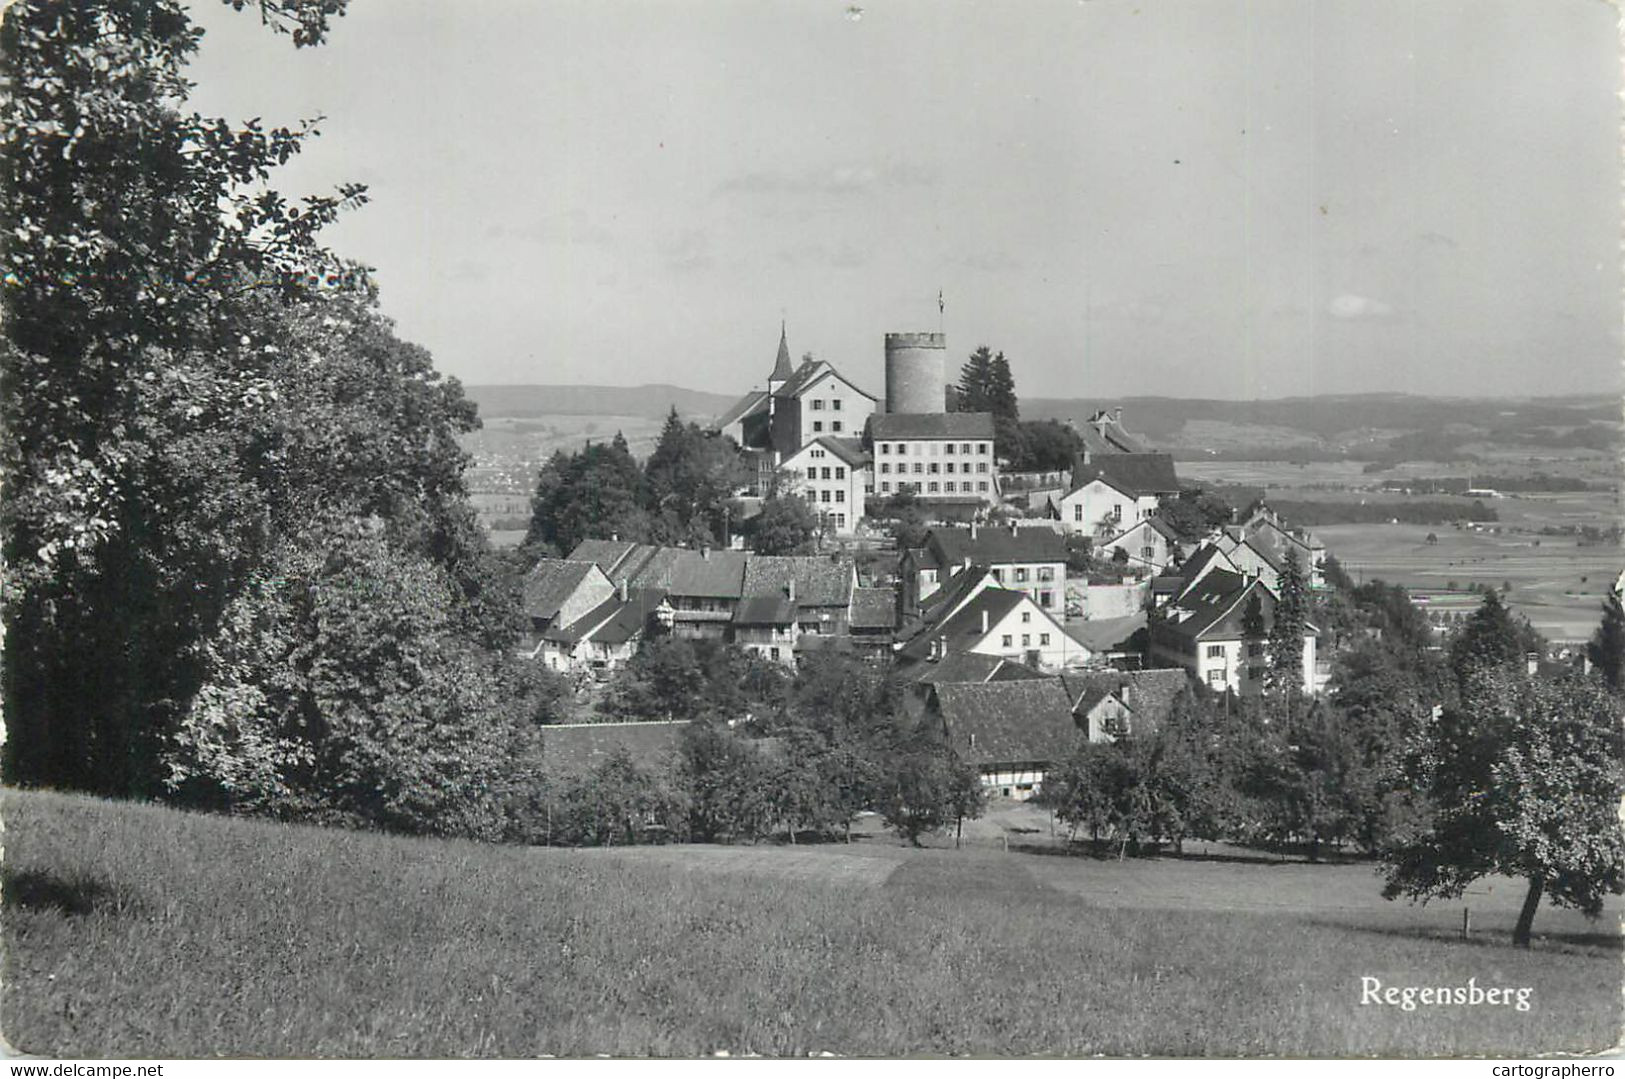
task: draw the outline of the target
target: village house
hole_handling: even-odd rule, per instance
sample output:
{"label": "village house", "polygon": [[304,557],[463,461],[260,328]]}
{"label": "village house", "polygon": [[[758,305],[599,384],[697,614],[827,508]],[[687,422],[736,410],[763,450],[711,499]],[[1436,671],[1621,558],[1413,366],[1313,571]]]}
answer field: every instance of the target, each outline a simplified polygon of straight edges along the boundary
{"label": "village house", "polygon": [[1037,604],[1057,617],[1064,617],[1067,552],[1064,537],[1049,527],[986,526],[973,523],[965,527],[940,527],[928,533],[921,548],[906,551],[899,565],[904,587],[903,603],[905,611],[915,611],[938,590],[949,577],[973,565],[985,567],[996,585],[1027,593]]}
{"label": "village house", "polygon": [[[1035,602],[1026,592],[983,585],[959,602],[941,604],[928,612],[930,618],[896,649],[900,666],[935,661],[957,653],[970,652],[1007,658],[1044,671],[1084,665],[1090,658],[1090,652],[1066,632],[1060,621]],[[972,568],[973,579],[986,582],[988,573]]]}
{"label": "village house", "polygon": [[976,768],[988,793],[1020,801],[1040,793],[1046,774],[1072,754],[1083,737],[1075,721],[1066,692],[1058,678],[936,685],[931,691],[927,707],[938,718],[948,742],[959,759]]}
{"label": "village house", "polygon": [[1311,587],[1325,587],[1324,567],[1328,552],[1324,544],[1308,530],[1291,528],[1261,500],[1249,507],[1234,531],[1250,540],[1254,545],[1268,550],[1277,564],[1284,564],[1286,554],[1289,550],[1295,553],[1306,579]]}
{"label": "village house", "polygon": [[1224,554],[1230,563],[1244,576],[1261,579],[1271,591],[1279,591],[1279,581],[1284,565],[1272,548],[1261,539],[1246,534],[1234,527],[1226,527],[1208,542]]}
{"label": "village house", "polygon": [[1074,469],[1070,489],[1051,503],[1049,515],[1060,522],[1066,532],[1105,539],[1119,534],[1129,527],[1156,514],[1163,497],[1177,495],[1179,486],[1171,455],[1150,453],[1113,453],[1085,456]]}
{"label": "village house", "polygon": [[585,671],[605,678],[631,659],[649,632],[657,626],[670,609],[663,593],[655,589],[630,589],[623,580],[612,596],[570,623],[552,626],[541,633],[539,656],[549,668],[561,671]]}
{"label": "village house", "polygon": [[1143,518],[1116,535],[1095,544],[1094,551],[1103,558],[1113,558],[1118,551],[1122,551],[1129,566],[1159,572],[1186,554],[1188,547],[1160,515],[1154,514]]}
{"label": "village house", "polygon": [[873,484],[869,455],[863,450],[859,439],[825,435],[816,438],[784,458],[780,473],[788,481],[789,491],[804,498],[827,530],[835,535],[851,535],[864,514],[868,494],[872,492]]}
{"label": "village house", "polygon": [[1145,734],[1156,730],[1171,711],[1174,703],[1190,683],[1185,669],[1156,669],[1135,671],[1066,671],[1059,676],[1066,691],[1075,720],[1084,736],[1091,742],[1109,742],[1124,734]]}
{"label": "village house", "polygon": [[1142,454],[1149,451],[1143,439],[1128,432],[1122,422],[1123,408],[1116,407],[1109,410],[1096,410],[1083,425],[1074,424],[1069,420],[1067,425],[1079,434],[1084,446],[1085,458],[1090,459],[1105,454]]}
{"label": "village house", "polygon": [[730,620],[744,592],[745,565],[749,556],[744,552],[703,547],[699,550],[587,538],[568,554],[567,561],[595,563],[613,584],[626,584],[635,589],[658,589],[664,594],[673,612],[672,633],[683,638],[726,639]]}
{"label": "village house", "polygon": [[775,556],[751,554],[747,556],[744,586],[745,597],[789,598],[795,601],[797,630],[800,635],[845,636],[850,630],[852,598],[857,586],[856,568],[852,558],[846,555]]}
{"label": "village house", "polygon": [[897,590],[891,587],[857,587],[853,590],[850,608],[849,634],[854,645],[866,649],[889,652],[893,644],[899,626]]}
{"label": "village house", "polygon": [[[1267,642],[1278,598],[1259,578],[1213,568],[1170,601],[1149,625],[1149,664],[1156,667],[1183,667],[1209,688],[1253,695],[1263,689],[1268,666]],[[1303,641],[1303,691],[1311,693],[1317,690],[1316,628],[1307,624]],[[1248,621],[1255,599],[1259,623],[1249,632]]]}
{"label": "village house", "polygon": [[544,651],[542,635],[546,632],[575,622],[615,594],[616,587],[595,564],[555,559],[540,559],[522,581],[522,605],[529,624],[521,642],[521,652],[531,658],[542,658],[552,669],[560,669],[558,656]]}
{"label": "village house", "polygon": [[1000,502],[999,474],[994,457],[994,422],[990,413],[888,413],[872,415],[868,426],[873,450],[875,495],[882,498],[909,490],[928,504],[962,501],[989,508]]}
{"label": "village house", "polygon": [[796,656],[796,644],[799,633],[798,622],[799,612],[791,589],[786,595],[750,597],[742,600],[732,617],[733,640],[737,645],[770,661],[793,666]]}

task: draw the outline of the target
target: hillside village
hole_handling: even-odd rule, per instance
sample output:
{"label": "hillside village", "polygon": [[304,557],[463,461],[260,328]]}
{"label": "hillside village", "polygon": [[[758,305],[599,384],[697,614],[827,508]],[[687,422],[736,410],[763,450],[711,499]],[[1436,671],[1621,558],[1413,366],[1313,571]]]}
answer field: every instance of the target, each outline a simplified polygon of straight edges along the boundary
{"label": "hillside village", "polygon": [[[885,335],[885,397],[872,395],[822,359],[793,363],[783,329],[767,380],[703,429],[744,462],[736,518],[725,536],[681,546],[594,535],[529,566],[524,581],[525,657],[574,678],[581,695],[615,678],[647,643],[663,638],[722,643],[792,670],[808,655],[834,653],[877,660],[907,686],[910,704],[937,722],[960,758],[974,764],[989,792],[1020,801],[1041,790],[1045,771],[1066,758],[1078,740],[1098,742],[1157,726],[1188,680],[1216,692],[1256,697],[1266,686],[1271,636],[1284,601],[1301,627],[1301,651],[1293,665],[1302,695],[1322,692],[1331,670],[1308,612],[1312,594],[1325,586],[1325,545],[1259,503],[1192,536],[1188,517],[1176,526],[1169,508],[1182,492],[1171,456],[1148,447],[1127,428],[1120,408],[1068,429],[1077,452],[1069,469],[1015,473],[993,413],[960,409],[965,394],[948,380],[946,338],[937,332]],[[819,524],[800,554],[750,550],[750,520],[772,500],[801,500]],[[599,763],[618,746],[612,726],[599,723],[548,732],[563,754]],[[626,726],[626,746],[664,745],[643,722]],[[565,746],[573,736],[592,740],[598,751],[583,755]],[[907,506],[914,528],[898,528],[898,503]]]}

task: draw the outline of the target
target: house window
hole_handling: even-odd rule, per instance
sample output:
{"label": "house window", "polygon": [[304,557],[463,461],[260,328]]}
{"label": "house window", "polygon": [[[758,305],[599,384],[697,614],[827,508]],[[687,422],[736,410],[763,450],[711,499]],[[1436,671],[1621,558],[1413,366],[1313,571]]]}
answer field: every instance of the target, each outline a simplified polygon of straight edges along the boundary
{"label": "house window", "polygon": [[824,406],[824,401],[820,399],[815,399],[810,402],[812,410],[817,411],[823,410]]}
{"label": "house window", "polygon": [[769,650],[770,658],[775,661],[780,660],[780,649],[777,647],[771,647]]}
{"label": "house window", "polygon": [[907,443],[898,443],[896,446],[896,452],[900,455],[907,455]]}
{"label": "house window", "polygon": [[831,428],[833,432],[841,432],[843,428],[842,421],[836,420],[831,422]]}
{"label": "house window", "polygon": [[887,462],[882,462],[879,467],[881,474],[889,474],[890,470],[890,464]]}
{"label": "house window", "polygon": [[1002,646],[1007,648],[1013,646],[1013,637],[1009,634],[1004,634],[1002,637]]}
{"label": "house window", "polygon": [[1036,578],[1040,581],[1052,581],[1054,578],[1054,568],[1050,566],[1039,567]]}
{"label": "house window", "polygon": [[842,400],[838,398],[832,400],[831,405],[832,410],[839,411],[842,409]]}
{"label": "house window", "polygon": [[888,480],[884,480],[880,482],[880,491],[883,493],[891,491],[891,482]]}
{"label": "house window", "polygon": [[916,474],[920,474],[923,470],[923,466],[921,462],[916,461],[913,465],[913,472]]}
{"label": "house window", "polygon": [[954,472],[954,462],[945,462],[944,469],[945,473],[950,474]]}
{"label": "house window", "polygon": [[945,493],[954,493],[956,489],[956,485],[954,481],[945,481],[944,488]]}
{"label": "house window", "polygon": [[814,449],[809,452],[809,456],[816,459],[820,459],[826,456],[826,451],[822,449]]}
{"label": "house window", "polygon": [[987,482],[983,481],[978,484],[978,489],[982,492],[987,492],[988,486]]}
{"label": "house window", "polygon": [[891,451],[891,447],[889,443],[881,443],[879,447],[880,453],[883,455],[888,455]]}
{"label": "house window", "polygon": [[1208,672],[1208,680],[1211,685],[1220,685],[1224,683],[1225,677],[1223,670],[1219,669],[1215,669]]}
{"label": "house window", "polygon": [[812,430],[816,433],[822,432],[823,428],[822,421],[812,421]]}
{"label": "house window", "polygon": [[828,481],[831,477],[831,469],[825,466],[822,470],[822,478]]}
{"label": "house window", "polygon": [[843,513],[838,513],[833,516],[837,528],[844,528],[846,524],[846,515]]}
{"label": "house window", "polygon": [[1084,515],[1084,508],[1082,502],[1074,504],[1074,522],[1082,522]]}
{"label": "house window", "polygon": [[1122,504],[1113,504],[1110,519],[1114,522],[1120,522],[1122,518]]}
{"label": "house window", "polygon": [[1027,611],[1023,611],[1021,614],[1021,621],[1024,623],[1031,623],[1031,612]]}
{"label": "house window", "polygon": [[1021,643],[1023,647],[1028,647],[1031,643],[1031,634],[1021,634]]}
{"label": "house window", "polygon": [[1212,644],[1207,646],[1206,651],[1207,658],[1223,658],[1225,654],[1225,646],[1222,644]]}
{"label": "house window", "polygon": [[834,491],[835,498],[835,502],[840,503],[844,503],[845,499],[845,489],[838,489]]}
{"label": "house window", "polygon": [[1024,567],[1019,567],[1014,570],[1015,575],[1014,579],[1018,582],[1026,582],[1028,579],[1028,570]]}
{"label": "house window", "polygon": [[1050,633],[1041,633],[1039,636],[1039,641],[1041,646],[1048,646],[1050,643]]}
{"label": "house window", "polygon": [[1141,548],[1141,557],[1146,560],[1153,560],[1155,556],[1155,549],[1151,546],[1145,546]]}
{"label": "house window", "polygon": [[949,443],[944,446],[944,453],[947,455],[953,455],[954,451],[954,444]]}
{"label": "house window", "polygon": [[989,444],[985,443],[979,443],[977,452],[981,455],[987,455],[989,452]]}
{"label": "house window", "polygon": [[819,501],[823,503],[829,503],[831,500],[831,493],[827,490],[821,490],[819,493]]}
{"label": "house window", "polygon": [[935,475],[939,473],[939,466],[937,462],[930,462],[928,470],[930,474]]}
{"label": "house window", "polygon": [[938,493],[939,485],[937,481],[930,481],[928,484],[928,491],[931,493]]}
{"label": "house window", "polygon": [[841,480],[846,478],[846,469],[842,466],[836,466],[834,470],[834,479]]}
{"label": "house window", "polygon": [[989,470],[986,462],[977,462],[977,473],[985,473]]}
{"label": "house window", "polygon": [[1003,580],[1003,570],[999,568],[995,568],[991,570],[994,580],[1002,584]]}
{"label": "house window", "polygon": [[1053,604],[1053,593],[1050,591],[1042,591],[1040,594],[1040,602],[1043,607],[1050,608]]}

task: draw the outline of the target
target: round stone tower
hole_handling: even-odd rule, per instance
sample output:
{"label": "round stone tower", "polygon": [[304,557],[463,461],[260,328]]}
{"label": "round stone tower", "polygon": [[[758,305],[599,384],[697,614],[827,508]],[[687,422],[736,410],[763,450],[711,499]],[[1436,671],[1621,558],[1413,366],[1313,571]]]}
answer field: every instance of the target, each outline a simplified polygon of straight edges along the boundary
{"label": "round stone tower", "polygon": [[945,384],[946,356],[945,335],[941,333],[887,333],[885,337],[885,387],[886,409],[887,413],[943,413],[945,409]]}

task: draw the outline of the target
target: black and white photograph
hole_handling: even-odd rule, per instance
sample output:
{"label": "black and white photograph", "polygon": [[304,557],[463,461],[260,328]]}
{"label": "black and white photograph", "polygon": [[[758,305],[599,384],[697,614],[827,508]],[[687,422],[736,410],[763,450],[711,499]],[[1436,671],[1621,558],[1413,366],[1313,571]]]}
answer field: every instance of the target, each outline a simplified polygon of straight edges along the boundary
{"label": "black and white photograph", "polygon": [[60,1061],[123,1061],[161,1077],[164,1062],[437,1060],[1356,1059],[1517,1061],[1608,1056],[1625,1032],[1625,417],[1621,11],[1596,0],[17,0],[0,11],[0,1049],[13,1076]]}

